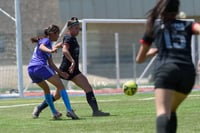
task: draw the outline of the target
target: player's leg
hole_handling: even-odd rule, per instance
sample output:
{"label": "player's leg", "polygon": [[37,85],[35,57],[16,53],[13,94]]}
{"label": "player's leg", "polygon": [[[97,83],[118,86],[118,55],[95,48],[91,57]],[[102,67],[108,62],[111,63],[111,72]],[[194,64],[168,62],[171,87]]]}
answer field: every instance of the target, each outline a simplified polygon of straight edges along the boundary
{"label": "player's leg", "polygon": [[[48,105],[45,99],[41,104],[35,107],[32,114],[33,118],[38,118],[40,114],[44,109],[48,107]],[[60,94],[57,88],[55,92],[53,96],[52,94],[53,102],[59,99],[60,99]],[[65,87],[66,85],[67,87],[68,81],[67,80],[63,80],[62,78],[62,81]]]}
{"label": "player's leg", "polygon": [[[50,107],[54,115],[56,113],[55,108],[53,103],[52,96],[50,94],[50,89],[48,85],[44,79],[46,79],[51,78],[54,74],[54,72],[50,69],[48,69],[48,66],[39,67],[39,69],[36,65],[35,67],[29,67],[28,70],[29,75],[32,80],[33,83],[37,83],[37,85],[39,85],[43,90],[45,94],[45,103],[48,107],[48,104],[50,104]],[[34,118],[38,118],[40,112],[41,112],[38,108],[37,106],[34,110],[33,115],[32,113],[33,117]],[[47,99],[47,103],[46,101]]]}
{"label": "player's leg", "polygon": [[67,110],[67,113],[68,111],[71,115],[71,118],[74,119],[79,119],[77,115],[76,115],[72,109],[70,101],[67,93],[63,84],[58,75],[55,75],[51,78],[47,80],[56,87],[56,91],[59,92],[60,96],[61,96]]}
{"label": "player's leg", "polygon": [[95,96],[91,85],[89,83],[87,78],[81,73],[77,75],[72,79],[72,80],[76,85],[83,89],[86,94],[86,98],[88,103],[93,111],[93,116],[109,116],[110,114],[111,113],[106,113],[99,110],[98,104]]}
{"label": "player's leg", "polygon": [[169,123],[171,111],[171,105],[173,97],[173,90],[169,90],[161,88],[156,88],[155,93],[156,112],[156,127],[157,133],[168,133],[169,131]]}
{"label": "player's leg", "polygon": [[[32,114],[33,118],[38,118],[40,114],[44,109],[48,107],[48,105],[45,99],[44,99],[42,103],[35,107]],[[51,96],[53,100],[53,102],[59,99],[60,97],[59,91],[56,91],[54,95],[55,96],[51,95]]]}
{"label": "player's leg", "polygon": [[170,133],[176,133],[176,132],[178,125],[176,111],[177,109],[180,105],[185,99],[191,91],[193,87],[195,81],[195,77],[196,73],[194,66],[187,66],[179,65],[180,69],[181,78],[179,79],[183,80],[179,83],[179,85],[174,93],[174,95],[171,106],[171,113],[169,125]]}
{"label": "player's leg", "polygon": [[44,90],[45,98],[45,99],[51,110],[53,115],[54,120],[55,119],[59,118],[62,114],[58,112],[55,108],[55,106],[54,106],[52,97],[50,93],[50,89],[48,85],[45,81],[41,81],[43,82],[36,83]]}
{"label": "player's leg", "polygon": [[174,92],[174,95],[171,106],[171,112],[169,124],[169,129],[170,133],[176,133],[177,127],[177,118],[176,111],[181,103],[184,101],[187,96],[187,95],[182,93],[176,92]]}
{"label": "player's leg", "polygon": [[175,91],[169,90],[156,89],[155,93],[156,95],[156,104],[157,120],[157,124],[156,122],[157,128],[157,132],[164,132],[176,133],[177,125],[177,118],[176,111],[179,106],[184,100],[187,96],[187,95],[180,93]]}

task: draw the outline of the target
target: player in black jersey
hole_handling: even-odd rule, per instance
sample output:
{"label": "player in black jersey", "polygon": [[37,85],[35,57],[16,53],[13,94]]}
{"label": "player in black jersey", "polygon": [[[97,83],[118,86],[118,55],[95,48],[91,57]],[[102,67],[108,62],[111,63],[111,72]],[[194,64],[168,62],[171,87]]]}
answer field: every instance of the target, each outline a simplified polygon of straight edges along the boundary
{"label": "player in black jersey", "polygon": [[[157,55],[156,59],[155,78],[155,95],[156,113],[157,117],[156,121],[157,133],[175,133],[177,128],[177,120],[176,111],[180,104],[184,101],[187,96],[191,91],[195,81],[195,69],[192,61],[191,52],[191,38],[193,34],[200,34],[200,24],[194,22],[175,19],[179,11],[179,0],[158,0],[157,4],[148,13],[148,17],[146,27],[146,31],[143,38],[141,40],[141,45],[136,58],[137,63],[142,63],[148,58]],[[154,41],[156,48],[151,47],[151,45]]]}
{"label": "player in black jersey", "polygon": [[[86,77],[80,72],[79,67],[79,45],[77,41],[76,36],[79,34],[80,28],[79,22],[77,18],[76,17],[72,17],[71,20],[68,21],[68,26],[67,24],[68,30],[66,34],[63,39],[63,43],[60,43],[56,46],[54,47],[62,47],[63,55],[62,61],[59,69],[64,72],[67,72],[69,75],[70,76],[66,79],[63,80],[70,80],[76,84],[78,86],[83,89],[86,94],[86,98],[88,103],[92,109],[93,113],[92,116],[108,116],[111,114],[109,113],[100,111],[94,94],[93,89],[89,83]],[[35,107],[34,111],[33,112],[33,117],[39,117],[40,112],[45,108],[48,106],[45,100],[39,106]],[[54,101],[59,99],[60,97],[60,95],[57,91],[53,97],[53,99]],[[67,112],[67,116],[71,116],[68,114]]]}

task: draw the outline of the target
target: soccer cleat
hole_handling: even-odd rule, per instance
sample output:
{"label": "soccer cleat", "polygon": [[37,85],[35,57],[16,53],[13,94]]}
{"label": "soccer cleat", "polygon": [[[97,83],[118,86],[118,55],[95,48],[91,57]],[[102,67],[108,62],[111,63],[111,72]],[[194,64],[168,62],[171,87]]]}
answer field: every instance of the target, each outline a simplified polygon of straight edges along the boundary
{"label": "soccer cleat", "polygon": [[33,111],[32,116],[34,119],[38,118],[40,113],[41,113],[41,111],[38,106],[36,106]]}
{"label": "soccer cleat", "polygon": [[57,111],[53,116],[54,121],[55,120],[57,120],[61,119],[62,113],[61,113]]}
{"label": "soccer cleat", "polygon": [[73,109],[72,111],[68,111],[66,115],[68,117],[70,117],[74,120],[80,119],[79,118],[75,113]]}
{"label": "soccer cleat", "polygon": [[110,116],[110,113],[100,111],[100,110],[93,112],[92,116],[94,117],[99,116]]}

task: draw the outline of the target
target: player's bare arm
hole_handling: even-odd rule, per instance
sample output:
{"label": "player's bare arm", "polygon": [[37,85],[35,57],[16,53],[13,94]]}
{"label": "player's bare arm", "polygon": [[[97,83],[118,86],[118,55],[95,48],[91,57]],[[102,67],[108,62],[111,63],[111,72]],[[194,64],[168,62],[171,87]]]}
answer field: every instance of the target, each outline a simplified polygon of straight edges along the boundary
{"label": "player's bare arm", "polygon": [[75,62],[70,53],[68,49],[69,49],[69,44],[65,43],[63,46],[63,53],[67,59],[71,62],[71,66],[69,68],[69,72],[72,73],[73,73],[75,65]]}
{"label": "player's bare arm", "polygon": [[62,42],[59,42],[55,44],[54,47],[57,48],[62,48],[63,47],[62,43],[63,44]]}
{"label": "player's bare arm", "polygon": [[49,58],[48,61],[49,66],[51,66],[58,74],[64,78],[68,78],[69,75],[65,72],[60,71],[56,65],[54,63],[52,58]]}
{"label": "player's bare arm", "polygon": [[53,47],[52,49],[47,48],[44,44],[41,44],[39,48],[41,50],[45,52],[52,53],[53,53],[57,52],[57,48]]}

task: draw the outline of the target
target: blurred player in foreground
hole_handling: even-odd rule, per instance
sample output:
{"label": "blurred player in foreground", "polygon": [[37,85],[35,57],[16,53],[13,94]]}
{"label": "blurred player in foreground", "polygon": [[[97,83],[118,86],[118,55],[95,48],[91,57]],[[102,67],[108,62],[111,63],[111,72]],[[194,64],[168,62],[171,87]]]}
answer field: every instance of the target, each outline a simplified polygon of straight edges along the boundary
{"label": "blurred player in foreground", "polygon": [[[86,98],[88,103],[92,109],[93,113],[92,112],[92,116],[108,116],[111,114],[109,113],[100,111],[94,94],[93,89],[89,83],[86,77],[80,72],[79,67],[79,45],[77,41],[76,37],[79,33],[80,29],[80,25],[78,19],[79,18],[73,17],[68,22],[68,26],[67,24],[68,30],[66,34],[63,39],[63,43],[59,43],[59,45],[56,45],[57,48],[62,47],[63,55],[62,63],[61,64],[59,69],[63,72],[67,72],[69,75],[70,76],[66,79],[64,80],[70,80],[76,84],[78,86],[83,89],[86,94]],[[39,106],[37,106],[33,112],[33,116],[35,117],[39,117],[40,112],[48,106],[48,104],[44,100]],[[60,94],[58,93],[56,93],[53,98],[54,101],[59,99],[60,98]],[[68,112],[66,115],[69,116]],[[62,77],[61,77],[61,78],[65,79]]]}
{"label": "blurred player in foreground", "polygon": [[[51,25],[47,28],[46,28],[42,34],[35,37],[31,38],[32,43],[37,43],[37,46],[36,46],[32,57],[28,66],[28,71],[29,75],[32,80],[33,83],[35,83],[43,89],[45,96],[45,100],[49,106],[51,110],[53,115],[53,119],[59,119],[62,115],[61,113],[56,110],[54,105],[52,96],[50,93],[50,89],[46,81],[46,80],[52,84],[56,87],[56,92],[60,94],[63,100],[67,110],[67,112],[72,119],[78,119],[77,115],[73,112],[69,99],[63,84],[57,73],[58,74],[64,78],[67,78],[69,75],[65,72],[60,71],[56,66],[53,61],[52,57],[52,53],[54,53],[58,50],[54,46],[52,49],[52,41],[57,41],[59,34],[60,30],[58,26],[54,25]],[[56,70],[57,74],[55,73]]]}
{"label": "blurred player in foreground", "polygon": [[[179,0],[159,0],[155,6],[148,12],[148,16],[146,28],[146,32],[141,40],[141,45],[136,58],[137,63],[142,63],[148,58],[157,55],[156,65],[155,72],[155,99],[157,119],[156,120],[157,133],[175,133],[177,129],[177,117],[176,112],[179,106],[185,99],[191,91],[193,87],[195,80],[195,68],[192,61],[191,52],[191,38],[193,34],[200,34],[200,24],[194,22],[175,19],[179,11]],[[151,45],[154,41],[156,48],[151,48]],[[160,18],[160,21],[155,20]]]}

